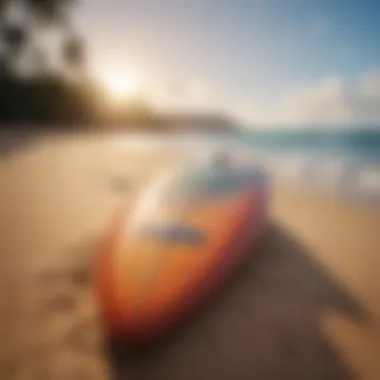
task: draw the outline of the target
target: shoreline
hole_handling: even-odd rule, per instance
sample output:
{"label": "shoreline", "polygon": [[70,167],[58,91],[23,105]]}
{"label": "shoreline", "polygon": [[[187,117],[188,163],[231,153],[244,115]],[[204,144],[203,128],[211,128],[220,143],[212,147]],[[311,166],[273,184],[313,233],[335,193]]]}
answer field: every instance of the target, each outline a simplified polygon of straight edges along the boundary
{"label": "shoreline", "polygon": [[[177,154],[186,154],[190,156],[208,154],[210,149],[231,148],[233,152],[258,162],[259,165],[265,168],[275,181],[288,182],[290,186],[298,187],[307,191],[319,192],[323,194],[350,199],[355,202],[362,202],[377,205],[380,201],[380,164],[373,161],[367,161],[360,157],[326,155],[322,154],[322,158],[313,153],[312,160],[307,152],[304,156],[302,151],[283,152],[273,151],[274,156],[272,158],[270,151],[253,147],[231,135],[217,136],[215,140],[210,147],[210,136],[204,135],[174,135],[170,138],[166,135],[162,134],[110,131],[103,131],[90,132],[86,131],[74,133],[70,131],[65,132],[42,132],[42,134],[24,134],[16,131],[12,134],[17,137],[16,141],[0,141],[2,155],[8,158],[14,154],[22,153],[24,148],[34,144],[47,144],[51,141],[61,140],[65,144],[76,144],[75,139],[80,144],[87,141],[84,145],[101,144],[104,139],[107,144],[118,145],[126,150],[163,152],[171,151]],[[294,157],[298,157],[295,161]]]}

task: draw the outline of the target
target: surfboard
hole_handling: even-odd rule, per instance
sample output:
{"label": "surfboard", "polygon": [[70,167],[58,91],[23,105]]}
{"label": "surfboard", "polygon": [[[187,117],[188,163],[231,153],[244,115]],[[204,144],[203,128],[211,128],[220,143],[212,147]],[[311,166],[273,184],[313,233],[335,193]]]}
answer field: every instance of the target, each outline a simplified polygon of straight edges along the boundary
{"label": "surfboard", "polygon": [[264,174],[253,167],[241,165],[224,168],[216,168],[205,165],[190,165],[160,178],[148,187],[136,204],[134,210],[128,213],[124,210],[118,210],[107,231],[107,235],[99,255],[97,264],[96,287],[100,312],[105,326],[112,339],[121,339],[133,342],[144,342],[162,335],[189,313],[205,302],[234,269],[253,249],[247,249],[247,244],[255,245],[264,231],[268,188]]}

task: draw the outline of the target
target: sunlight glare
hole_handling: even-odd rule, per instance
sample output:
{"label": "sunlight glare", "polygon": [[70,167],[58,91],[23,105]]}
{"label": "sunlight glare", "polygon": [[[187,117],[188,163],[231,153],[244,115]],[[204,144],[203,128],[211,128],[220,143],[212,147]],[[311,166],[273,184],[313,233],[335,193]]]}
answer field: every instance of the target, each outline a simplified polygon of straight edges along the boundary
{"label": "sunlight glare", "polygon": [[138,94],[139,88],[139,81],[137,75],[131,72],[123,71],[111,71],[106,77],[104,81],[105,86],[108,92],[111,97],[117,100],[123,100],[134,96]]}

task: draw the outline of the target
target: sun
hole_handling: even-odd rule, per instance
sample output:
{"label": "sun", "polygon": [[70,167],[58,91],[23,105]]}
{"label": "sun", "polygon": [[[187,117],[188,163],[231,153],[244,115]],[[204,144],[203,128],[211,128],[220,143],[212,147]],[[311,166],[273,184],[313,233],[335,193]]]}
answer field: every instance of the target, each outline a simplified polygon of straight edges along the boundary
{"label": "sun", "polygon": [[124,100],[132,97],[137,95],[140,89],[138,76],[134,73],[125,71],[112,71],[107,74],[104,79],[104,84],[107,91],[112,98],[116,100]]}

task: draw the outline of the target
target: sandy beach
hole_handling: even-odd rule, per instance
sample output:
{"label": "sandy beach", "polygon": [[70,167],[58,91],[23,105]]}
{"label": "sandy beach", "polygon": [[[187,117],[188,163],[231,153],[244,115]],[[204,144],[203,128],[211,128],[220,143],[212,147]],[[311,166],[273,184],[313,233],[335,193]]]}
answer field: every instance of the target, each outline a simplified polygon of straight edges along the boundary
{"label": "sandy beach", "polygon": [[106,346],[91,287],[93,259],[106,225],[117,207],[130,208],[140,190],[157,170],[186,158],[168,151],[134,152],[101,137],[87,138],[49,138],[33,141],[22,149],[0,157],[0,238],[3,246],[0,269],[5,273],[1,278],[3,321],[0,326],[3,345],[0,354],[0,379],[110,379],[185,380],[306,379],[379,380],[380,373],[380,209],[335,197],[315,194],[280,184],[274,188],[266,236],[259,248],[251,253],[248,261],[208,305],[169,339],[143,352],[133,352]]}

